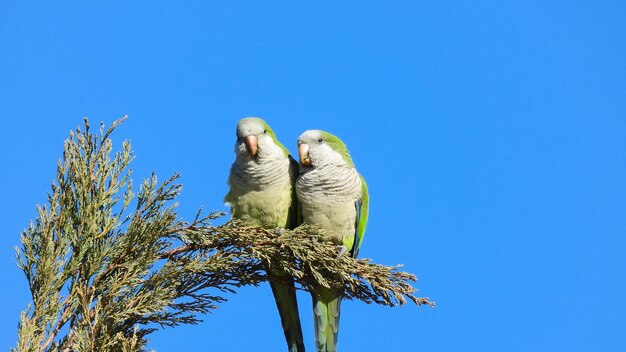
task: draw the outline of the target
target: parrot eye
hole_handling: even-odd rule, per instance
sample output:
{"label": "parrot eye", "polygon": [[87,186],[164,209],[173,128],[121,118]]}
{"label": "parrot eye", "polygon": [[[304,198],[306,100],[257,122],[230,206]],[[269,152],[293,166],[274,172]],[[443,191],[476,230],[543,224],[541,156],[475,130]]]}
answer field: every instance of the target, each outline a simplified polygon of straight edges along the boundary
{"label": "parrot eye", "polygon": [[323,140],[321,137],[319,140],[318,138],[318,143],[322,143],[323,141]]}
{"label": "parrot eye", "polygon": [[266,128],[263,132],[265,135],[267,132]]}

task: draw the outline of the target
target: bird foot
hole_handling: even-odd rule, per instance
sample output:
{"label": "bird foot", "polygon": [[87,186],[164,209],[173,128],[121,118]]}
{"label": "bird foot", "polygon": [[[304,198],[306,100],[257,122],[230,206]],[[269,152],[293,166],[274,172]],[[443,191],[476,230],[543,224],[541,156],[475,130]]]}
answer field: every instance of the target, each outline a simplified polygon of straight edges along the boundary
{"label": "bird foot", "polygon": [[337,259],[341,258],[347,251],[347,247],[344,245],[340,245],[339,248],[340,249],[338,254],[336,258]]}

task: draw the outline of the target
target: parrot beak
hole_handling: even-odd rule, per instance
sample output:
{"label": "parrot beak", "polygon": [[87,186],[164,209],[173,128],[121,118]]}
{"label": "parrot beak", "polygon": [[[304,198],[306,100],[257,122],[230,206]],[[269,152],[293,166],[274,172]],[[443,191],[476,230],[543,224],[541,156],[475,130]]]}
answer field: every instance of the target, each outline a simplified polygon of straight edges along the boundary
{"label": "parrot beak", "polygon": [[309,145],[305,143],[301,143],[298,147],[299,158],[302,165],[306,166],[310,166],[311,165],[311,161],[309,157]]}
{"label": "parrot beak", "polygon": [[258,140],[256,136],[251,135],[244,138],[246,139],[244,140],[246,148],[248,151],[252,156],[256,156],[258,151]]}

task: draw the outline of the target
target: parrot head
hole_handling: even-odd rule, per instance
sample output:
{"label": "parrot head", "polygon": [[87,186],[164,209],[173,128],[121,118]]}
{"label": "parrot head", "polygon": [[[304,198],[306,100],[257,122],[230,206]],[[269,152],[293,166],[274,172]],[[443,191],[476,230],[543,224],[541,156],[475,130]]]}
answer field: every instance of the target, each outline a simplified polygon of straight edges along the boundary
{"label": "parrot head", "polygon": [[289,154],[286,148],[278,141],[274,132],[264,120],[256,117],[248,117],[242,119],[238,122],[236,132],[237,140],[235,146],[235,151],[238,157],[250,159],[254,159],[261,155],[269,155],[278,149],[283,151],[287,155]]}
{"label": "parrot head", "polygon": [[337,137],[327,132],[319,130],[307,130],[299,137],[297,143],[300,162],[304,167],[318,167],[331,164],[341,166],[354,167],[353,163],[348,150],[344,143]]}

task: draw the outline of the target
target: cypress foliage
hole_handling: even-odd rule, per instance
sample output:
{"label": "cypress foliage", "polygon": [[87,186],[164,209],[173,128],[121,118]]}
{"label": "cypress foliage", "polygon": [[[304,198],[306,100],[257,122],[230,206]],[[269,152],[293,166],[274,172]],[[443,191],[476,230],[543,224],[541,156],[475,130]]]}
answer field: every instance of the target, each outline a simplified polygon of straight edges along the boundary
{"label": "cypress foliage", "polygon": [[110,135],[125,118],[115,121],[107,130],[102,123],[98,133],[93,133],[86,118],[82,129],[70,132],[46,205],[37,207],[38,216],[21,235],[22,248],[16,248],[18,265],[26,276],[33,301],[20,316],[16,351],[142,351],[146,349],[148,335],[160,328],[199,323],[198,314],[204,314],[226,301],[225,294],[234,293],[238,287],[275,279],[264,270],[266,263],[293,276],[301,289],[310,290],[318,286],[344,290],[346,298],[391,306],[404,304],[409,300],[418,305],[435,305],[429,299],[414,296],[416,289],[410,284],[416,276],[399,270],[400,266],[385,266],[339,254],[339,248],[325,240],[324,230],[309,226],[302,226],[292,231],[279,229],[275,231],[244,227],[231,220],[217,227],[211,223],[224,214],[215,212],[205,215],[199,210],[192,222],[183,221],[177,214],[175,200],[181,190],[177,173],[160,184],[154,174],[142,182],[136,194],[132,184],[130,165],[134,157],[129,141],[123,142],[119,151],[114,152]]}

